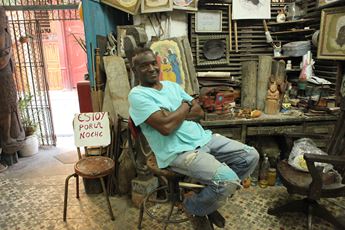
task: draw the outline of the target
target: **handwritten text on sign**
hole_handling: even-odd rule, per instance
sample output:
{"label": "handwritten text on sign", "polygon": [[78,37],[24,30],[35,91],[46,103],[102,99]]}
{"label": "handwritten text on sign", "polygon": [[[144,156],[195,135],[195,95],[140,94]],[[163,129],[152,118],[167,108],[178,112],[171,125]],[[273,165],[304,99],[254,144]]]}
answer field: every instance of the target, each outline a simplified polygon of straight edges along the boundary
{"label": "handwritten text on sign", "polygon": [[88,146],[105,146],[110,144],[110,133],[108,113],[104,112],[96,112],[94,113],[85,113],[75,114],[74,121],[74,132],[75,144],[77,147]]}

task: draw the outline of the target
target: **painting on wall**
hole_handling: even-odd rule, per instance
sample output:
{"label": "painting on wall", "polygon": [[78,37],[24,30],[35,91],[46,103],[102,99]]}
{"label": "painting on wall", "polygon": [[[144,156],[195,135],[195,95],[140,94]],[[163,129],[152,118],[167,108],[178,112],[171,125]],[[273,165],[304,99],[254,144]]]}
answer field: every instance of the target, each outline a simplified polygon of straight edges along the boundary
{"label": "painting on wall", "polygon": [[183,46],[180,40],[176,38],[161,40],[152,43],[150,47],[154,52],[157,58],[157,62],[161,67],[160,77],[159,75],[160,80],[165,80],[175,82],[179,84],[187,93],[192,93],[192,91],[189,80],[189,75],[188,70],[186,66],[186,58],[184,52]]}
{"label": "painting on wall", "polygon": [[135,15],[138,13],[140,5],[141,0],[101,0],[102,3],[109,5],[117,9],[121,10],[130,14]]}
{"label": "painting on wall", "polygon": [[331,5],[332,4],[340,1],[342,0],[318,0],[318,7],[322,7]]}
{"label": "painting on wall", "polygon": [[192,11],[197,11],[198,9],[198,0],[173,0],[173,9],[183,10]]}
{"label": "painting on wall", "polygon": [[328,59],[345,60],[345,7],[339,7],[335,8],[330,8],[322,10],[319,40],[317,54],[317,58],[322,59]]}
{"label": "painting on wall", "polygon": [[271,17],[271,13],[270,6],[271,0],[237,0],[232,2],[233,11],[232,18],[232,19],[236,20],[241,19],[270,19]]}
{"label": "painting on wall", "polygon": [[195,17],[195,32],[207,33],[214,32],[222,32],[222,11],[214,10],[209,10],[205,11],[200,11],[196,12]]}
{"label": "painting on wall", "polygon": [[141,13],[150,13],[159,12],[172,11],[173,9],[173,0],[141,0]]}

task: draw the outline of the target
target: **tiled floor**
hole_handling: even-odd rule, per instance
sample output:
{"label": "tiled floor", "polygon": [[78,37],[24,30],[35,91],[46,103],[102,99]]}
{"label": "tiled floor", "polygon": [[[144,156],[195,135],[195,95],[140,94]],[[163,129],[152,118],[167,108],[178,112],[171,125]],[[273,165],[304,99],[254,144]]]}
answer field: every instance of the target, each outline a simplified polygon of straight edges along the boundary
{"label": "tiled floor", "polygon": [[[81,191],[80,201],[75,198],[74,178],[70,181],[67,219],[67,223],[62,221],[64,188],[64,181],[67,175],[73,171],[73,164],[64,164],[57,160],[54,156],[64,150],[66,146],[43,150],[38,154],[28,158],[20,158],[19,162],[10,167],[6,172],[0,174],[0,229],[4,230],[21,229],[81,229],[85,230],[104,229],[117,229],[121,230],[136,229],[138,217],[138,209],[132,206],[130,200],[126,197],[111,197],[111,202],[116,220],[111,222],[103,195],[86,195],[82,184],[80,185]],[[227,218],[226,229],[278,229],[306,229],[306,217],[299,214],[290,214],[279,218],[266,214],[266,210],[277,202],[282,202],[289,198],[284,187],[277,186],[264,189],[257,187],[241,190],[222,207],[220,211]],[[330,199],[322,201],[336,213],[344,213],[345,199]],[[145,214],[143,229],[162,229],[162,225],[151,220]],[[314,229],[333,229],[328,223],[315,219]],[[169,224],[168,229],[191,229],[190,222],[174,226]],[[154,208],[160,212],[164,211],[164,206]],[[66,139],[63,143],[69,143]]]}
{"label": "tiled floor", "polygon": [[[136,229],[139,210],[133,207],[129,198],[115,196],[110,198],[116,220],[111,222],[103,195],[86,195],[81,183],[80,200],[75,199],[75,181],[72,177],[70,181],[67,220],[66,224],[62,219],[63,213],[64,183],[66,176],[73,172],[73,164],[65,164],[53,157],[63,152],[67,152],[73,149],[71,122],[74,112],[78,112],[75,91],[69,91],[64,94],[55,91],[51,96],[53,107],[53,116],[58,138],[57,147],[41,149],[39,154],[26,158],[20,158],[18,163],[10,166],[8,170],[0,174],[0,230],[65,229],[96,230],[100,229],[129,230]],[[288,197],[285,188],[277,186],[264,189],[254,187],[237,192],[220,210],[227,220],[225,229],[231,230],[235,229],[248,230],[273,230],[294,229],[299,230],[306,229],[306,216],[299,214],[290,214],[279,218],[271,216],[266,213],[268,207],[272,207],[276,202],[283,202],[288,199],[297,197]],[[322,200],[334,213],[345,213],[345,198],[335,200],[333,199]],[[162,225],[149,219],[145,214],[143,225],[143,229],[149,230],[154,229],[163,229]],[[314,229],[334,229],[328,223],[315,219]],[[169,225],[167,229],[191,229],[190,222],[176,225]],[[161,213],[165,210],[165,206],[155,206],[155,211]],[[60,111],[64,111],[64,116],[59,116]]]}

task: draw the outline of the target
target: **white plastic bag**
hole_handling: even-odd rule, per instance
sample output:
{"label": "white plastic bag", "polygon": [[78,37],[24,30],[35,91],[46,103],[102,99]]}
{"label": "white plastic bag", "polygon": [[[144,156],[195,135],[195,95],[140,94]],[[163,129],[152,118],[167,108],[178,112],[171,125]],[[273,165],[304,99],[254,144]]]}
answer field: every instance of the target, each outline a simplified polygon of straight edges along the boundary
{"label": "white plastic bag", "polygon": [[[328,154],[316,147],[315,143],[309,138],[302,138],[295,141],[288,160],[289,165],[299,170],[306,172],[308,172],[308,170],[306,162],[304,159],[304,154],[307,153],[324,155]],[[325,163],[316,162],[314,166],[323,166],[324,168],[324,172],[326,172],[333,168],[333,166],[329,164]]]}

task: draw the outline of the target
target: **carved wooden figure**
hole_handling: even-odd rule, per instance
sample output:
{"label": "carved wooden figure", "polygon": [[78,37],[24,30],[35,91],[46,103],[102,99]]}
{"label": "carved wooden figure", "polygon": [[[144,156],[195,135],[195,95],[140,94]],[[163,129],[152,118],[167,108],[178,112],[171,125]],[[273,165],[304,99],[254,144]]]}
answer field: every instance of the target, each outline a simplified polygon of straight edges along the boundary
{"label": "carved wooden figure", "polygon": [[275,81],[269,86],[269,88],[267,92],[265,106],[265,113],[268,114],[275,114],[279,112],[280,106],[279,100],[280,94],[278,90],[278,87]]}
{"label": "carved wooden figure", "polygon": [[0,6],[0,146],[2,147],[4,152],[18,151],[20,147],[20,143],[19,140],[24,140],[24,134],[19,114],[18,115],[17,94],[15,83],[13,78],[14,68],[14,63],[12,59],[12,44],[10,35],[7,28],[8,26],[7,17],[4,8]]}

